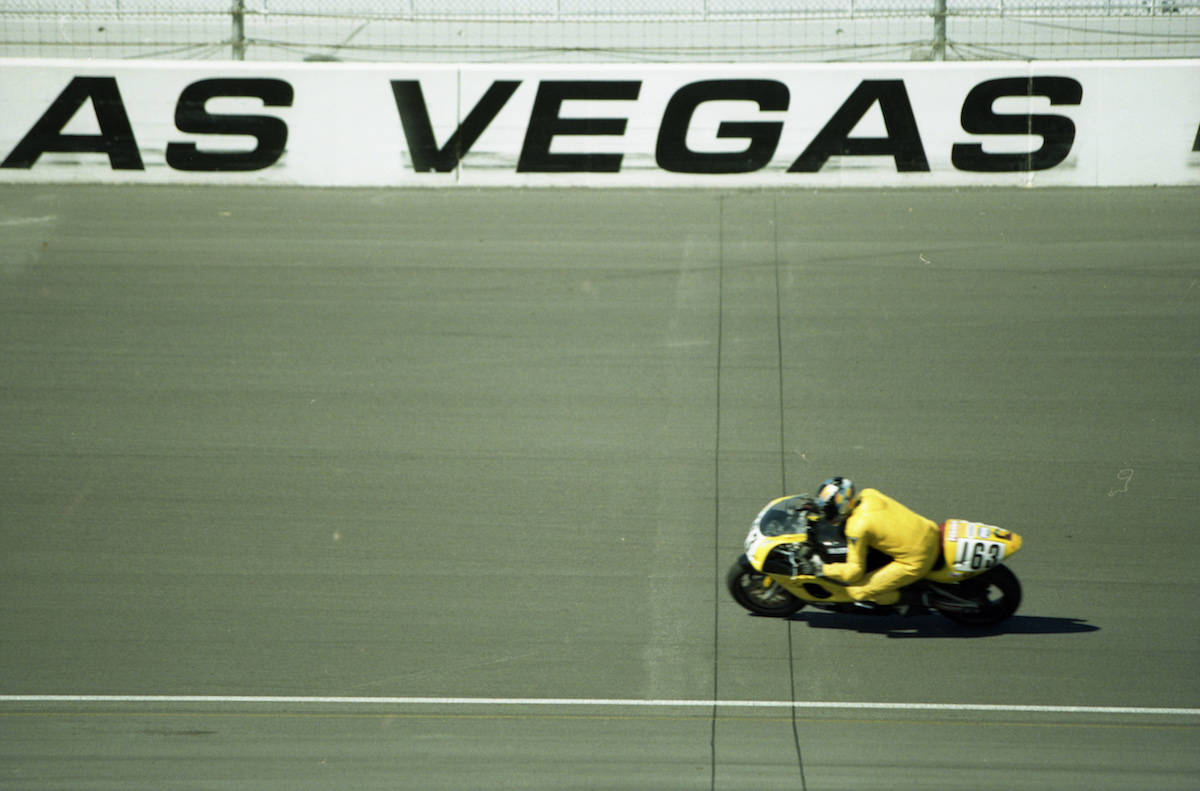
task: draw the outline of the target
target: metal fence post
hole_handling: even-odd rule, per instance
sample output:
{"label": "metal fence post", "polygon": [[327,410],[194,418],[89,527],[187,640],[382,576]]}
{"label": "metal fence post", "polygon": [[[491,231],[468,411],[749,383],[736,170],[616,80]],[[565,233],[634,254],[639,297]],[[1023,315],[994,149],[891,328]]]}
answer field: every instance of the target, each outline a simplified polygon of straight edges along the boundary
{"label": "metal fence post", "polygon": [[946,24],[947,0],[934,0],[933,17],[934,29],[932,53],[932,59],[936,61],[945,61],[946,49]]}
{"label": "metal fence post", "polygon": [[232,11],[232,56],[234,60],[244,60],[246,46],[244,20],[245,12],[245,0],[233,0]]}

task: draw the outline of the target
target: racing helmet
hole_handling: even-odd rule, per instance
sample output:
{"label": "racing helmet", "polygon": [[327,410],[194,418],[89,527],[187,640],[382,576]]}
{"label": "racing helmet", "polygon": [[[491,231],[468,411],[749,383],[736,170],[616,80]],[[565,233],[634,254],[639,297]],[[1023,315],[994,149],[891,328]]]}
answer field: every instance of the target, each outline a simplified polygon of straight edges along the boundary
{"label": "racing helmet", "polygon": [[837,475],[825,481],[819,489],[816,499],[816,503],[820,511],[829,522],[840,526],[858,504],[858,493],[857,489],[851,480]]}

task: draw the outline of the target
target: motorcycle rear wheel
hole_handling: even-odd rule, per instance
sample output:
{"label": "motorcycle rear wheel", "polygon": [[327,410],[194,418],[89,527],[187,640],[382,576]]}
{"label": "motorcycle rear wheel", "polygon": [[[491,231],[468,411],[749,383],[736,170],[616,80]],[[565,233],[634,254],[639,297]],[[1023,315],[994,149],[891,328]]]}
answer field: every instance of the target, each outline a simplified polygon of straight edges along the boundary
{"label": "motorcycle rear wheel", "polygon": [[972,613],[956,612],[941,610],[942,614],[956,623],[972,626],[991,626],[1012,616],[1020,605],[1022,594],[1021,586],[1015,574],[1004,565],[999,565],[985,573],[959,584],[959,591],[964,597],[979,601],[982,605],[980,610]]}
{"label": "motorcycle rear wheel", "polygon": [[750,611],[762,615],[776,617],[785,617],[803,608],[805,602],[785,589],[768,575],[755,569],[745,555],[741,555],[728,570],[726,577],[727,588],[732,596],[741,606]]}

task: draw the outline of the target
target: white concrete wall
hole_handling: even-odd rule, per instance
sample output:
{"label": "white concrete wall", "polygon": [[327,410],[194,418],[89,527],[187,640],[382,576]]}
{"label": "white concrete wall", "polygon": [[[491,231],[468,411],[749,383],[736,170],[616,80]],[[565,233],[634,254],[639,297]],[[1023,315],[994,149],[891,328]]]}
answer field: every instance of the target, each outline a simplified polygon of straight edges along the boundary
{"label": "white concrete wall", "polygon": [[[12,60],[0,72],[0,102],[6,109],[0,128],[0,181],[265,184],[332,186],[480,186],[825,187],[1027,185],[1074,186],[1200,184],[1200,61],[755,65],[388,65]],[[436,156],[488,91],[500,91],[467,149]],[[424,116],[411,102],[402,114],[395,87],[416,83],[427,114],[434,155],[413,154]],[[234,80],[195,100],[214,79]],[[1017,163],[1015,170],[988,170],[1002,160]],[[988,98],[988,86],[1010,85]]]}

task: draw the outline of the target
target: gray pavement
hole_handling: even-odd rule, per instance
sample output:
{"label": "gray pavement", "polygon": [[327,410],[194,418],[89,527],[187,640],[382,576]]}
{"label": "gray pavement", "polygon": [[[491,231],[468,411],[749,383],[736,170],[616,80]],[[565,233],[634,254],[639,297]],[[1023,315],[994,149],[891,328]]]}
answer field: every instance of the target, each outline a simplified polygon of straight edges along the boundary
{"label": "gray pavement", "polygon": [[[1200,391],[1200,245],[1196,190],[1031,190],[864,192],[357,191],[63,187],[0,187],[0,694],[557,698],[890,702],[895,710],[762,709],[373,703],[0,702],[0,788],[979,788],[1195,789],[1200,783],[1200,723],[1195,716],[954,710],[957,704],[1200,708],[1196,391]],[[722,576],[764,501],[841,473],[885,490],[932,518],[977,518],[1023,532],[1027,545],[1011,562],[1026,587],[1023,609],[1003,630],[964,633],[937,619],[852,619],[804,611],[791,622],[748,617],[723,593]]]}

